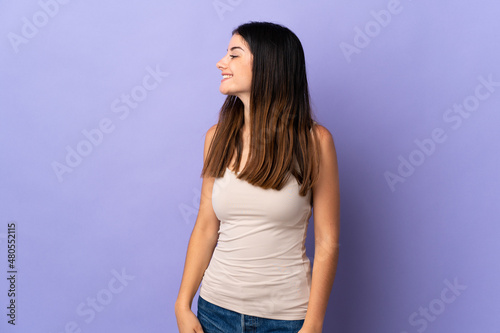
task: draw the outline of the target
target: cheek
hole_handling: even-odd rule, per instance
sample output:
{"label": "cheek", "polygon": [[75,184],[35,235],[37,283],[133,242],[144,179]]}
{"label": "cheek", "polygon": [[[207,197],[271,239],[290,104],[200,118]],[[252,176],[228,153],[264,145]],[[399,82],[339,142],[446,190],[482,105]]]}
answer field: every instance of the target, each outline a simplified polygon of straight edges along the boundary
{"label": "cheek", "polygon": [[249,67],[247,69],[247,74],[251,79],[252,75],[252,67],[250,64]]}
{"label": "cheek", "polygon": [[247,81],[251,83],[252,79],[252,71],[250,70],[248,70],[246,74],[246,77]]}

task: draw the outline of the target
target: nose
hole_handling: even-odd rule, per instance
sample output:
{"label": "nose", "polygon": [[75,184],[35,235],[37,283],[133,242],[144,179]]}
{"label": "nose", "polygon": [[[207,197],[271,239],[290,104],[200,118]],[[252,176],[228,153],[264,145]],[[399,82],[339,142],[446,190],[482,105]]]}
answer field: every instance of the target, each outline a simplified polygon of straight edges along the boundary
{"label": "nose", "polygon": [[219,60],[216,64],[216,67],[221,70],[224,70],[222,69],[226,68],[226,63],[225,58],[227,57],[223,57],[223,58]]}

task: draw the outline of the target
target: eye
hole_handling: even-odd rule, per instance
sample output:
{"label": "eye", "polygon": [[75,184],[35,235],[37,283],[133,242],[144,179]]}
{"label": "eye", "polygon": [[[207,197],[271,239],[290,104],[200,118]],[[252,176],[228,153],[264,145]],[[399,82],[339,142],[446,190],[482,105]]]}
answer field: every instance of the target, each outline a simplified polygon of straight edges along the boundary
{"label": "eye", "polygon": [[231,60],[232,59],[238,57],[237,55],[230,55]]}

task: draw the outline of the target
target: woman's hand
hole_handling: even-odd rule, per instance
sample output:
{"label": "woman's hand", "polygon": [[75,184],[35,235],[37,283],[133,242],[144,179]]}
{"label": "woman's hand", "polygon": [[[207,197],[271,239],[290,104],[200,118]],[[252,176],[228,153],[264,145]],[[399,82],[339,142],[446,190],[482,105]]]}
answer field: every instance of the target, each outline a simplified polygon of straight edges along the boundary
{"label": "woman's hand", "polygon": [[188,308],[178,309],[176,308],[175,314],[176,316],[179,333],[203,333],[202,327],[198,319],[194,313]]}

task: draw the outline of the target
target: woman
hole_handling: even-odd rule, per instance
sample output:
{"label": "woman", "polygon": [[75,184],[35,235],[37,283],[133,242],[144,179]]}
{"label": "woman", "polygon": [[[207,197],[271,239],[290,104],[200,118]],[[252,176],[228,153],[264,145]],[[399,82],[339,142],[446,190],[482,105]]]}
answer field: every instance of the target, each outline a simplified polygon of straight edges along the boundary
{"label": "woman", "polygon": [[[322,332],[323,321],[335,274],[338,258],[339,216],[339,197],[336,152],[330,131],[312,121],[303,50],[300,41],[292,31],[280,25],[264,22],[251,22],[234,29],[226,55],[216,64],[223,76],[219,91],[228,96],[220,112],[218,123],[208,130],[205,141],[202,191],[198,216],[189,242],[183,276],[175,308],[179,332],[290,332],[311,333]],[[304,246],[308,220],[312,213],[312,206],[314,210],[315,256],[312,274]],[[201,282],[197,316],[191,310],[191,304]]]}

